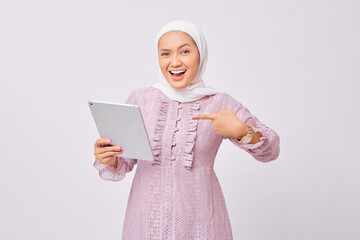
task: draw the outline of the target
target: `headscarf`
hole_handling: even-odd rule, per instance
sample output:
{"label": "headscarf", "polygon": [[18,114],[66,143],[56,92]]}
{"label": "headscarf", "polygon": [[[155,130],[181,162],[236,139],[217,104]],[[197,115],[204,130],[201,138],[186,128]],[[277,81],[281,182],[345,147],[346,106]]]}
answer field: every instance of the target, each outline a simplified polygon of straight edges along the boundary
{"label": "headscarf", "polygon": [[162,73],[160,67],[159,62],[158,63],[160,78],[160,82],[150,86],[152,86],[159,89],[167,96],[171,99],[181,102],[188,102],[197,100],[207,95],[212,95],[218,92],[210,87],[206,87],[202,77],[206,68],[207,58],[208,53],[207,50],[207,44],[203,35],[200,29],[194,24],[188,21],[182,20],[175,20],[163,26],[159,30],[156,36],[156,56],[158,56],[158,42],[161,36],[167,32],[176,30],[184,32],[188,34],[192,37],[196,44],[199,52],[200,57],[198,73],[193,80],[187,87],[180,89],[173,88],[168,82],[165,77]]}

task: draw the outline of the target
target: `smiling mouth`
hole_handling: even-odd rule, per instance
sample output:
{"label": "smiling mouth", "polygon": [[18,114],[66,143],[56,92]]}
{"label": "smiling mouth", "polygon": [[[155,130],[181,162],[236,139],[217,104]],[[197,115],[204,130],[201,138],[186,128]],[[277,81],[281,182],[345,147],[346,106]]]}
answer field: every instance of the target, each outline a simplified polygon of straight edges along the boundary
{"label": "smiling mouth", "polygon": [[182,79],[182,78],[186,72],[186,70],[181,70],[177,71],[169,71],[172,76],[173,81],[174,80],[178,80]]}
{"label": "smiling mouth", "polygon": [[176,70],[172,71],[168,71],[173,75],[177,75],[178,74],[184,73],[187,71],[185,70],[181,70],[175,71]]}

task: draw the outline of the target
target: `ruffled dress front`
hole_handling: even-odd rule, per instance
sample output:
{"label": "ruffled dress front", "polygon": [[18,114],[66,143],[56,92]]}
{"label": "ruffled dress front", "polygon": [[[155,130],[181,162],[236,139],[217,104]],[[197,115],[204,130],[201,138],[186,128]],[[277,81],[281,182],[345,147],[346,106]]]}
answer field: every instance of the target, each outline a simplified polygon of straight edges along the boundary
{"label": "ruffled dress front", "polygon": [[[105,180],[119,181],[137,165],[128,201],[122,236],[123,240],[155,240],[180,239],[227,240],[233,239],[231,227],[224,197],[217,177],[214,171],[214,163],[217,151],[223,139],[228,139],[238,147],[248,152],[257,160],[264,162],[276,159],[279,154],[279,136],[271,129],[263,124],[243,106],[229,95],[224,93],[207,96],[195,101],[182,103],[170,99],[158,89],[153,87],[146,87],[132,92],[125,103],[135,104],[140,107],[150,141],[155,160],[154,163],[138,159],[118,157],[118,168],[102,164],[95,158],[94,167],[99,170],[100,177]],[[261,131],[263,136],[257,144],[241,144],[234,138],[217,135],[213,128],[211,120],[203,120],[191,119],[194,115],[218,112],[222,109],[231,109],[240,120],[253,127],[254,131]]]}

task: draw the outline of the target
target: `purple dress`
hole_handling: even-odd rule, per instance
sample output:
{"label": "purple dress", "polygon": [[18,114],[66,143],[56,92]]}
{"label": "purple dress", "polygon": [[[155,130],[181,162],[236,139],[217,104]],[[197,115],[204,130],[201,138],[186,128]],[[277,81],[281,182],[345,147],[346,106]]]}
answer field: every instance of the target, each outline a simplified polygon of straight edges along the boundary
{"label": "purple dress", "polygon": [[[214,171],[214,162],[219,147],[223,139],[228,139],[236,146],[248,152],[257,160],[264,162],[275,160],[279,154],[279,136],[271,129],[263,124],[240,103],[226,93],[219,93],[190,102],[181,103],[170,99],[158,89],[150,86],[145,88],[134,90],[127,99],[125,103],[138,105],[141,109],[155,158],[154,162],[128,158],[118,157],[118,168],[102,164],[95,158],[94,167],[99,170],[100,177],[105,180],[120,181],[137,164],[136,170],[128,200],[126,214],[124,221],[122,239],[127,240],[187,239],[226,240],[233,239],[230,222],[223,194],[217,177]],[[193,120],[192,115],[216,113],[222,109],[231,109],[241,121],[251,126],[254,130],[262,133],[261,141],[255,144],[243,144],[238,142],[236,138],[217,135],[212,125],[212,120],[197,119]]]}

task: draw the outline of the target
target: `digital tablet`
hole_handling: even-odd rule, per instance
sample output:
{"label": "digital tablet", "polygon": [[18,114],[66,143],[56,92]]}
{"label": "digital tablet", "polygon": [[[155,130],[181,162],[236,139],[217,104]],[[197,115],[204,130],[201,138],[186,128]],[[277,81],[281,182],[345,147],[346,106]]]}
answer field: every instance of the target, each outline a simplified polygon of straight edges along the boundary
{"label": "digital tablet", "polygon": [[89,100],[88,103],[94,120],[99,133],[101,137],[107,137],[112,140],[113,144],[121,146],[123,150],[122,154],[116,155],[118,156],[149,161],[153,161],[154,159],[150,143],[139,106],[135,105],[103,102]]}

